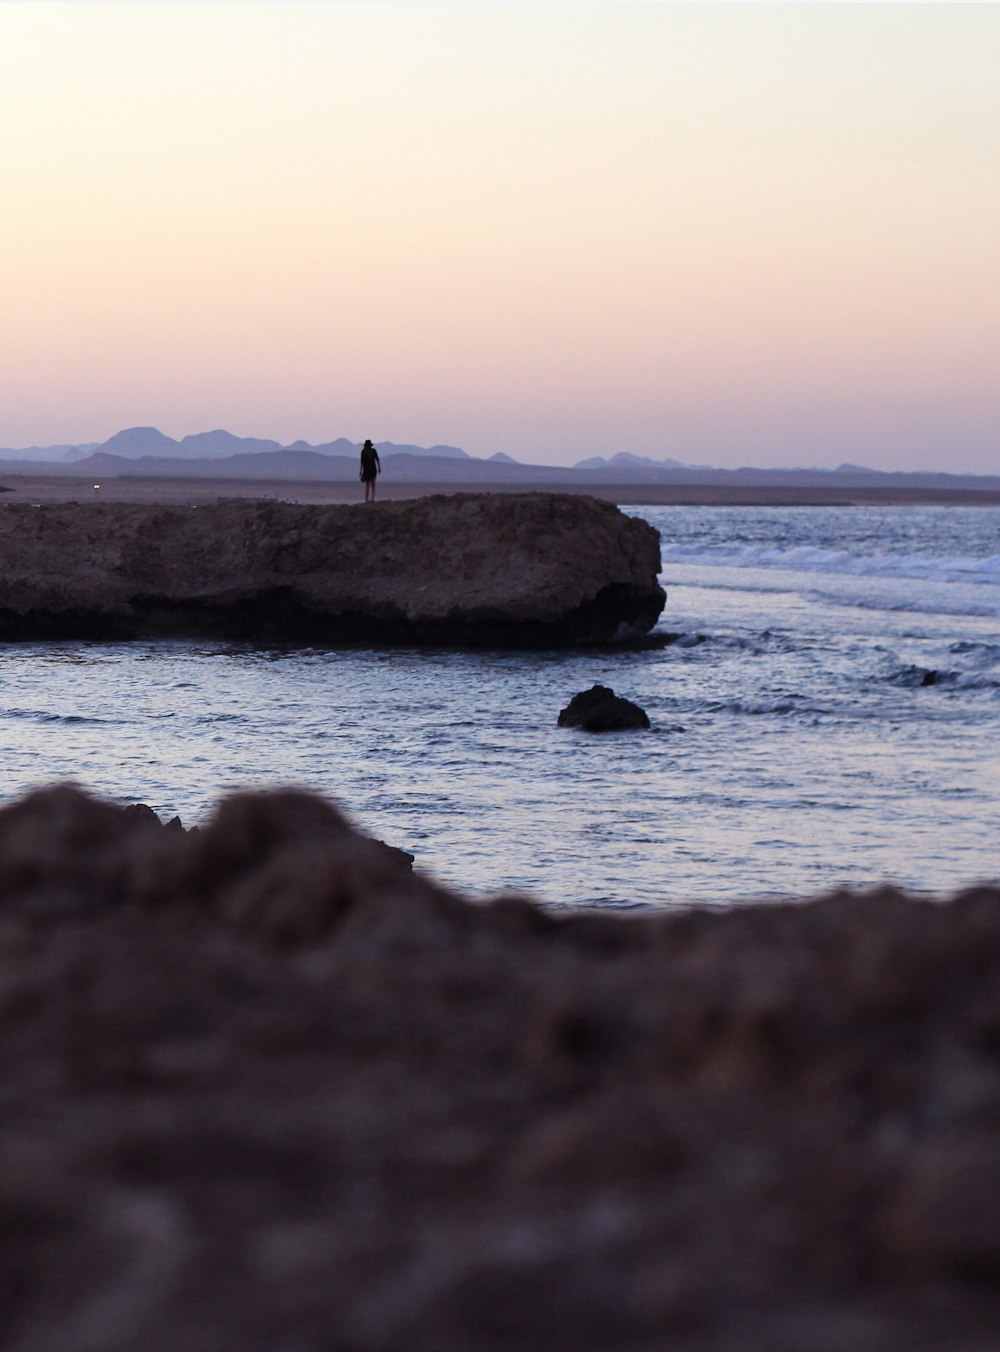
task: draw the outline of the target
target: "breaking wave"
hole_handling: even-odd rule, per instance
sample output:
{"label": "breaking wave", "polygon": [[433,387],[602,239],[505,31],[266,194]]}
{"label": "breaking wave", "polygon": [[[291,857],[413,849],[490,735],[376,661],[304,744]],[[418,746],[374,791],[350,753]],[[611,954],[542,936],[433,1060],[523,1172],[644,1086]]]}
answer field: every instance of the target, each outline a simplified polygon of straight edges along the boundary
{"label": "breaking wave", "polygon": [[908,688],[942,687],[958,690],[994,690],[1000,688],[1000,680],[980,671],[962,671],[923,667],[917,664],[906,664],[888,676],[889,683]]}
{"label": "breaking wave", "polygon": [[664,563],[762,569],[778,569],[796,572],[830,573],[855,577],[896,578],[993,586],[1000,586],[1000,555],[976,556],[877,553],[861,555],[848,551],[805,545],[784,548],[765,544],[740,544],[664,543],[660,547]]}
{"label": "breaking wave", "polygon": [[712,713],[731,713],[751,716],[772,715],[784,715],[803,712],[804,703],[801,696],[790,694],[786,696],[770,699],[740,699],[725,701],[709,701],[704,706],[705,711]]}

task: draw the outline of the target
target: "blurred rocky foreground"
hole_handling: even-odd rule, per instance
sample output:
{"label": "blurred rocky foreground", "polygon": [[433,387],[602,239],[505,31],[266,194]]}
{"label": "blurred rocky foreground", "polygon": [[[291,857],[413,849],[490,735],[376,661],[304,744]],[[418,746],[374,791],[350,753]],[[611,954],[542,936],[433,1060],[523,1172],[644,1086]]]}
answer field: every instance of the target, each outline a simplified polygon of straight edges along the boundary
{"label": "blurred rocky foreground", "polygon": [[1000,1317],[1000,893],[981,888],[939,905],[887,893],[836,896],[811,904],[649,916],[551,915],[514,898],[476,906],[433,886],[319,800],[294,794],[230,798],[201,832],[182,832],[58,786],[0,812],[0,982],[3,1118],[0,1178],[0,1345],[10,1352],[383,1352],[482,1352],[505,1349],[857,1352],[873,1348],[993,1352]]}

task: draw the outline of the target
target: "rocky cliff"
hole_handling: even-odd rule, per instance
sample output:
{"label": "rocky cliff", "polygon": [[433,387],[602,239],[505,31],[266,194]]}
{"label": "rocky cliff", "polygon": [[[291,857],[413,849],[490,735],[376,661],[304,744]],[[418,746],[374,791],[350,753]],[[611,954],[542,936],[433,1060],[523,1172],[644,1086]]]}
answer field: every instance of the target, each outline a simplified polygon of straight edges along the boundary
{"label": "rocky cliff", "polygon": [[618,641],[643,634],[655,623],[666,598],[657,581],[659,550],[657,532],[606,503],[578,496],[533,493],[513,495],[454,495],[372,505],[316,507],[276,503],[234,504],[176,509],[97,503],[51,507],[12,506],[0,510],[0,638],[212,635],[328,643],[349,642],[534,647]]}
{"label": "rocky cliff", "polygon": [[186,834],[59,787],[0,811],[0,1345],[12,1352],[327,1352],[538,1352],[553,1348],[584,1352],[890,1352],[993,1352],[1000,1310],[1000,892],[980,888],[941,905],[884,892],[801,904],[654,916],[550,915],[514,898],[476,907],[431,885],[312,797],[276,795],[228,799],[202,831]]}

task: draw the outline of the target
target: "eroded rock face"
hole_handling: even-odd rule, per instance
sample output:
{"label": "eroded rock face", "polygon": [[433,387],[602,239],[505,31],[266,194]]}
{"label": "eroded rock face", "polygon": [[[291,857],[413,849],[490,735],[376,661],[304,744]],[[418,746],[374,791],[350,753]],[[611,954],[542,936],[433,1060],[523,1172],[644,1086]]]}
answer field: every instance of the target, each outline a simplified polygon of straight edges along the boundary
{"label": "eroded rock face", "polygon": [[0,1345],[12,1352],[295,1350],[539,1352],[544,1348],[761,1352],[788,1349],[993,1349],[1000,1310],[1000,999],[1000,891],[979,888],[942,906],[883,891],[800,904],[636,917],[548,914],[519,899],[472,906],[402,866],[320,800],[293,793],[228,799],[199,832],[167,831],[150,820],[58,787],[0,811]]}
{"label": "eroded rock face", "polygon": [[0,509],[0,639],[210,635],[270,640],[534,647],[625,641],[642,635],[655,624],[666,598],[656,579],[660,564],[658,534],[648,524],[625,516],[615,506],[580,496],[533,493],[437,496],[373,506],[304,506],[270,503],[171,508],[99,503],[34,508],[19,506]]}
{"label": "eroded rock face", "polygon": [[594,733],[635,729],[647,729],[651,726],[648,716],[640,706],[625,698],[617,695],[610,687],[596,684],[588,690],[578,693],[560,713],[557,721],[559,726],[575,728]]}

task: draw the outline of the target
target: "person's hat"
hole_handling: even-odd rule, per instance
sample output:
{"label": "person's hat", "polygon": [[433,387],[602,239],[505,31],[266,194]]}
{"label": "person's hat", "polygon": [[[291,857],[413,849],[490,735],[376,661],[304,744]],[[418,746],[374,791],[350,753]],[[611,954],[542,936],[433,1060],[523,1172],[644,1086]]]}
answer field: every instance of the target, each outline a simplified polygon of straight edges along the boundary
{"label": "person's hat", "polygon": [[363,446],[367,447],[372,446],[372,443],[370,439],[366,439]]}

